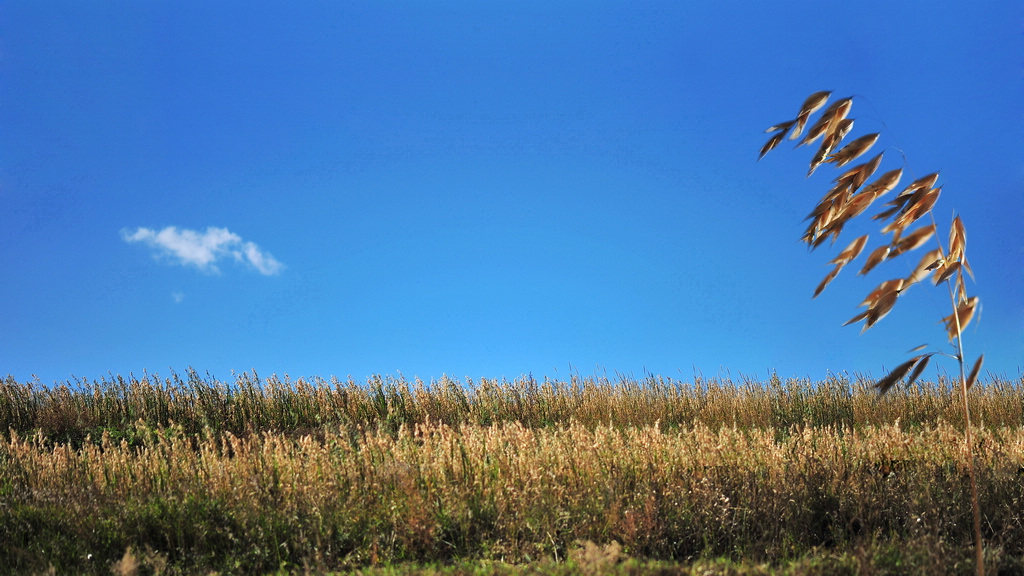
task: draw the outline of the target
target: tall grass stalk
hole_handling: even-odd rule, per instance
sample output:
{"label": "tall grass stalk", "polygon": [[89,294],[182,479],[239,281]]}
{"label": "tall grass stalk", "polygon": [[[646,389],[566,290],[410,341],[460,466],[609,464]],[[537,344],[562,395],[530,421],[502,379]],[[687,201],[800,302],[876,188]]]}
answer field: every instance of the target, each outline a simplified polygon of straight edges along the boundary
{"label": "tall grass stalk", "polygon": [[[852,318],[847,324],[864,321],[863,333],[891,311],[903,291],[931,275],[935,285],[945,282],[950,294],[952,314],[944,319],[949,340],[956,343],[953,357],[958,361],[965,427],[964,440],[970,468],[977,575],[984,575],[984,559],[975,471],[968,394],[980,371],[983,355],[975,362],[969,377],[965,371],[962,332],[980,303],[977,297],[967,297],[964,272],[973,275],[965,254],[966,234],[961,218],[955,215],[950,228],[948,247],[944,247],[938,237],[933,209],[942,188],[936,184],[940,173],[936,172],[916,179],[885,205],[889,207],[873,216],[872,220],[891,221],[880,229],[883,234],[892,234],[892,239],[871,252],[859,274],[866,274],[880,263],[921,247],[934,236],[939,247],[924,256],[909,277],[892,279],[882,283],[860,304],[868,308]],[[812,125],[811,117],[829,101],[832,92],[820,91],[809,96],[800,107],[796,118],[772,126],[765,131],[773,134],[761,149],[759,159],[786,139],[799,140],[798,146],[822,141],[811,160],[808,178],[822,165],[831,163],[840,168],[865,154],[879,138],[879,133],[865,135],[841,147],[841,142],[852,130],[853,120],[848,118],[852,105],[852,97],[839,100],[824,110]],[[884,153],[849,169],[834,180],[834,184],[807,218],[812,221],[801,239],[813,250],[830,238],[833,245],[845,225],[864,212],[873,202],[894,189],[902,176],[903,168],[884,173],[871,183],[866,182],[879,167]],[[918,355],[899,365],[874,385],[883,395],[906,376],[908,386],[922,374],[931,357],[939,352]],[[854,240],[831,263],[837,265],[819,284],[814,293],[816,298],[845,266],[858,257],[867,243],[868,234]],[[925,216],[930,218],[931,226],[922,226],[904,236],[905,230]]]}

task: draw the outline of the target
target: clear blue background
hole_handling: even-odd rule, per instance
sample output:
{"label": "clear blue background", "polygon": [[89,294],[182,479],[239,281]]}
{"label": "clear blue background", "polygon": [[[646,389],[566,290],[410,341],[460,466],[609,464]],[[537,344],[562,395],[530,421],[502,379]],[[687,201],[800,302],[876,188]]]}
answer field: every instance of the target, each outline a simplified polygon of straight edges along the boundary
{"label": "clear blue background", "polygon": [[[1024,5],[1016,1],[990,2],[509,2],[13,2],[0,8],[0,371],[24,382],[195,370],[228,380],[232,371],[363,379],[374,374],[463,379],[651,373],[689,380],[692,374],[823,379],[829,372],[880,375],[920,343],[950,351],[940,320],[950,309],[945,288],[914,287],[886,319],[864,334],[844,323],[875,284],[908,273],[923,250],[856,277],[863,255],[815,301],[810,296],[838,249],[861,233],[872,232],[869,250],[883,240],[873,227],[848,231],[832,250],[807,251],[798,241],[807,214],[838,172],[828,166],[804,180],[811,150],[784,145],[756,163],[766,126],[792,117],[808,93],[829,88],[838,97],[855,94],[853,135],[884,131],[877,148],[900,146],[915,176],[941,169],[944,190],[935,211],[944,237],[954,210],[962,216],[983,309],[964,335],[969,361],[984,351],[988,370],[1016,379],[1024,360]],[[227,257],[202,270],[125,240],[123,230],[225,228],[285,265],[272,276]],[[898,150],[888,148],[882,170],[902,165]],[[936,368],[952,374],[957,364],[946,360]]]}

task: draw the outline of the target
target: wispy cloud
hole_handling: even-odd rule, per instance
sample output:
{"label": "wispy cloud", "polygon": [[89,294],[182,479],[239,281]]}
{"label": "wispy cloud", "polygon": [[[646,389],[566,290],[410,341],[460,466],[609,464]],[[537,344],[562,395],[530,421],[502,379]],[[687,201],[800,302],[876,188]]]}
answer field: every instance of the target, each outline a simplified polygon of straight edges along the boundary
{"label": "wispy cloud", "polygon": [[121,236],[126,242],[133,243],[141,242],[154,249],[159,257],[168,257],[183,265],[192,265],[203,271],[218,273],[217,261],[225,258],[229,258],[239,262],[246,262],[263,275],[276,275],[285,267],[271,255],[261,249],[253,242],[245,241],[240,237],[225,228],[209,227],[203,232],[170,226],[158,231],[140,226],[135,230],[121,229]]}

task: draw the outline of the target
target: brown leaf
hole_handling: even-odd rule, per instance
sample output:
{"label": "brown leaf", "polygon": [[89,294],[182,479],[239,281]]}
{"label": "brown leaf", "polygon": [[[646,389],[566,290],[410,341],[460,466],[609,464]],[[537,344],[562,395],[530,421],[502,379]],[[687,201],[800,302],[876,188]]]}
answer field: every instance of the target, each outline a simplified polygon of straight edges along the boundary
{"label": "brown leaf", "polygon": [[833,91],[819,91],[810,95],[801,106],[801,112],[813,113],[822,107],[826,103],[832,92]]}
{"label": "brown leaf", "polygon": [[846,186],[841,186],[837,185],[832,188],[821,199],[815,207],[814,211],[807,216],[804,220],[815,218],[832,210],[837,211],[839,206],[842,206],[847,200],[849,196],[849,188]]}
{"label": "brown leaf", "polygon": [[941,187],[926,190],[921,190],[909,196],[898,198],[889,204],[895,204],[899,202],[904,202],[900,214],[893,222],[882,229],[882,233],[887,233],[897,229],[904,229],[928,213],[936,201],[941,191]]}
{"label": "brown leaf", "polygon": [[957,308],[956,313],[946,317],[943,319],[951,341],[960,334],[961,334],[973,317],[979,298],[974,296],[961,303]]}
{"label": "brown leaf", "polygon": [[966,244],[966,235],[963,223],[958,214],[954,218],[950,228],[949,245],[949,258],[952,260],[961,260],[964,256]]}
{"label": "brown leaf", "polygon": [[821,232],[812,245],[812,249],[817,248],[822,243],[829,238],[831,234],[833,243],[840,233],[845,223],[845,219],[841,218],[836,218],[823,230]]}
{"label": "brown leaf", "polygon": [[893,258],[903,253],[917,249],[930,239],[935,234],[935,224],[930,224],[917,229],[898,242],[896,246],[889,257]]}
{"label": "brown leaf", "polygon": [[824,140],[812,159],[807,177],[814,173],[817,167],[824,162],[826,158],[852,128],[853,123],[853,119],[841,119],[836,122],[834,127],[830,125],[829,132],[825,136]]}
{"label": "brown leaf", "polygon": [[792,120],[784,122],[771,126],[764,131],[765,133],[769,133],[788,130],[791,127],[796,123],[796,120]]}
{"label": "brown leaf", "polygon": [[836,223],[835,214],[836,208],[833,206],[820,215],[808,228],[805,237],[812,250],[825,240],[827,233],[836,225],[841,227],[842,223]]}
{"label": "brown leaf", "polygon": [[922,257],[912,273],[905,281],[906,286],[919,282],[924,279],[932,269],[942,264],[941,249],[933,249],[922,256]]}
{"label": "brown leaf", "polygon": [[816,169],[824,160],[831,146],[831,142],[835,137],[829,136],[825,138],[822,144],[812,157],[807,175],[806,177],[810,177]]}
{"label": "brown leaf", "polygon": [[963,256],[961,259],[962,264],[964,269],[968,272],[969,276],[974,280],[974,276],[966,256]]}
{"label": "brown leaf", "polygon": [[875,199],[875,195],[862,192],[853,196],[843,207],[842,213],[845,218],[852,219],[864,212],[871,204]]}
{"label": "brown leaf", "polygon": [[902,211],[910,199],[909,195],[908,197],[899,198],[895,198],[884,205],[887,206],[891,206],[895,207],[897,211]]}
{"label": "brown leaf", "polygon": [[841,167],[856,159],[868,151],[875,143],[879,137],[878,133],[863,136],[851,142],[835,153],[826,161],[835,163],[837,167]]}
{"label": "brown leaf", "polygon": [[813,251],[813,243],[815,238],[816,232],[816,226],[813,222],[801,237],[799,241],[806,243]]}
{"label": "brown leaf", "polygon": [[868,308],[864,326],[861,332],[862,333],[886,316],[893,308],[899,295],[899,290],[894,290],[883,294]]}
{"label": "brown leaf", "polygon": [[845,220],[842,222],[838,223],[838,225],[830,227],[831,235],[832,235],[831,244],[834,245],[841,233],[842,227]]}
{"label": "brown leaf", "polygon": [[794,140],[799,137],[810,115],[822,107],[826,102],[831,94],[831,91],[820,91],[812,94],[805,100],[800,109],[797,116],[796,125],[789,137],[790,140]]}
{"label": "brown leaf", "polygon": [[951,227],[958,237],[965,243],[966,235],[964,226],[962,221],[959,216],[959,215],[955,216]]}
{"label": "brown leaf", "polygon": [[859,306],[867,305],[868,309],[860,315],[849,321],[844,325],[854,322],[858,319],[865,318],[865,324],[861,331],[862,333],[872,326],[888,314],[894,306],[899,294],[903,287],[903,279],[896,279],[884,282],[875,289]]}
{"label": "brown leaf", "polygon": [[966,305],[968,303],[968,299],[966,295],[966,288],[961,274],[957,274],[957,278],[958,306]]}
{"label": "brown leaf", "polygon": [[826,230],[833,219],[833,214],[834,208],[830,208],[816,218],[808,227],[803,238],[813,251],[822,240],[819,236]]}
{"label": "brown leaf", "polygon": [[857,173],[856,177],[851,182],[851,189],[855,191],[861,187],[874,173],[880,164],[883,154],[884,153],[880,153],[872,159],[865,163],[857,166],[862,167]]}
{"label": "brown leaf", "polygon": [[812,143],[829,132],[834,119],[844,119],[849,112],[852,102],[852,98],[847,98],[835,102],[823,111],[819,119],[812,126],[798,146],[800,146]]}
{"label": "brown leaf", "polygon": [[884,234],[893,233],[894,231],[897,235],[901,234],[904,228],[900,224],[898,221],[894,221],[883,227],[880,231]]}
{"label": "brown leaf", "polygon": [[889,245],[884,245],[875,249],[868,257],[866,262],[862,268],[858,273],[858,275],[865,275],[872,269],[887,258],[891,249]]}
{"label": "brown leaf", "polygon": [[920,360],[915,367],[913,371],[910,375],[906,384],[908,387],[921,375],[928,364],[931,356],[930,354],[919,356]]}
{"label": "brown leaf", "polygon": [[900,278],[885,281],[880,284],[874,289],[869,294],[858,306],[871,306],[878,300],[881,295],[889,292],[902,290],[904,286],[904,279]]}
{"label": "brown leaf", "polygon": [[968,391],[971,388],[975,382],[979,374],[984,358],[984,354],[982,354],[976,361],[972,368],[970,373],[966,380],[965,386]]}
{"label": "brown leaf", "polygon": [[946,280],[958,271],[961,266],[960,262],[954,260],[938,267],[935,270],[933,282],[937,285]]}
{"label": "brown leaf", "polygon": [[842,325],[845,326],[859,321],[867,317],[868,312],[865,311],[858,314],[849,320]]}
{"label": "brown leaf", "polygon": [[758,162],[765,155],[774,148],[784,139],[785,135],[785,131],[780,131],[772,136],[765,144],[760,151]]}
{"label": "brown leaf", "polygon": [[895,207],[885,210],[877,214],[872,217],[873,220],[880,220],[884,222],[887,219],[898,213],[902,207],[900,206],[895,206]]}
{"label": "brown leaf", "polygon": [[936,172],[922,177],[915,180],[897,195],[897,197],[902,197],[910,195],[918,191],[932,188],[937,181],[939,174],[940,173]]}
{"label": "brown leaf", "polygon": [[878,177],[875,181],[868,185],[862,193],[867,193],[874,194],[876,198],[881,196],[895,188],[899,181],[902,175],[902,168],[889,171]]}
{"label": "brown leaf", "polygon": [[832,207],[832,200],[828,198],[823,198],[821,202],[816,205],[814,210],[806,217],[805,216],[805,221],[811,219],[817,219],[824,214],[829,211]]}
{"label": "brown leaf", "polygon": [[836,276],[839,273],[843,266],[843,264],[838,264],[822,281],[817,287],[812,298],[816,298],[824,289]]}
{"label": "brown leaf", "polygon": [[894,249],[901,239],[903,230],[898,228],[894,233],[890,243],[893,248]]}
{"label": "brown leaf", "polygon": [[836,137],[832,147],[832,149],[839,145],[842,140],[847,136],[852,129],[854,123],[854,119],[846,118],[844,117],[836,122],[832,132]]}
{"label": "brown leaf", "polygon": [[844,130],[843,125],[847,122],[847,118],[852,106],[852,98],[848,98],[838,102],[838,106],[833,113],[827,130],[824,136],[841,131],[840,141],[845,136],[852,124],[851,119]]}
{"label": "brown leaf", "polygon": [[795,120],[795,126],[790,134],[789,139],[794,140],[799,136],[806,124],[810,116],[810,112],[800,111],[797,116]]}
{"label": "brown leaf", "polygon": [[849,169],[848,169],[832,180],[835,184],[834,189],[842,187],[847,189],[853,181],[857,178],[861,171],[865,169],[866,164],[859,164]]}
{"label": "brown leaf", "polygon": [[916,213],[915,220],[921,217],[932,209],[938,198],[941,192],[942,187],[940,186],[935,188],[930,189],[914,207],[913,209]]}
{"label": "brown leaf", "polygon": [[844,265],[855,259],[862,251],[866,243],[869,236],[866,234],[856,239],[852,242],[836,257],[829,263],[836,264],[842,264]]}
{"label": "brown leaf", "polygon": [[809,129],[801,142],[797,146],[809,145],[825,134],[825,132],[828,128],[830,119],[826,113],[823,113],[817,122]]}
{"label": "brown leaf", "polygon": [[919,360],[919,356],[901,364],[894,369],[886,376],[877,382],[873,387],[878,389],[880,395],[886,394],[895,384],[899,382],[914,365]]}

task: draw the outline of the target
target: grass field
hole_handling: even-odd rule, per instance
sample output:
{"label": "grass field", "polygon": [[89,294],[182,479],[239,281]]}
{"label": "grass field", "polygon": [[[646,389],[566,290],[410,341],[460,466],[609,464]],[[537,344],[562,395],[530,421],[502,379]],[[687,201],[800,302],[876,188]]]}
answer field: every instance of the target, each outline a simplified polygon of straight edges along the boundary
{"label": "grass field", "polygon": [[[191,372],[184,377],[115,379],[51,387],[5,379],[0,388],[0,568],[10,573],[244,573],[362,571],[368,574],[515,574],[548,573],[631,574],[847,574],[972,573],[973,531],[958,389],[944,380],[895,389],[880,399],[861,378],[835,377],[823,382],[766,381],[571,378],[567,381],[411,381],[377,377],[365,383],[264,379],[248,373],[223,383]],[[993,378],[977,384],[970,394],[987,566],[991,574],[1024,573],[1024,381]]]}

